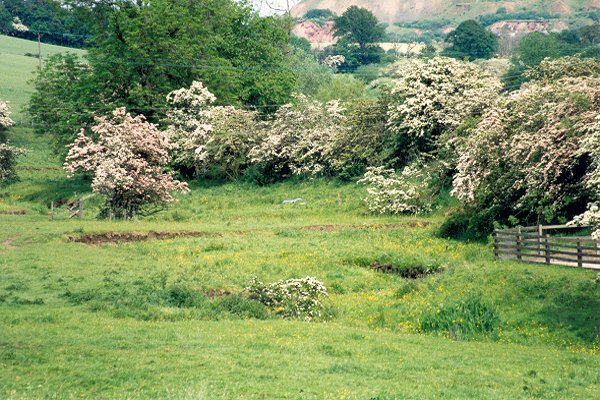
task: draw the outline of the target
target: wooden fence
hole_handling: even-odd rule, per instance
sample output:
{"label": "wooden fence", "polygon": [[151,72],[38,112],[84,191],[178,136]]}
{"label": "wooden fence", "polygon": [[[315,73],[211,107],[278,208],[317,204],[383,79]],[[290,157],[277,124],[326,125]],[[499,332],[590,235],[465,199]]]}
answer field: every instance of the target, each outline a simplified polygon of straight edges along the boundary
{"label": "wooden fence", "polygon": [[593,239],[589,236],[559,236],[582,228],[563,225],[552,225],[550,226],[520,227],[509,229],[499,229],[494,231],[494,254],[497,259],[513,259],[524,262],[555,264],[600,270],[600,241]]}

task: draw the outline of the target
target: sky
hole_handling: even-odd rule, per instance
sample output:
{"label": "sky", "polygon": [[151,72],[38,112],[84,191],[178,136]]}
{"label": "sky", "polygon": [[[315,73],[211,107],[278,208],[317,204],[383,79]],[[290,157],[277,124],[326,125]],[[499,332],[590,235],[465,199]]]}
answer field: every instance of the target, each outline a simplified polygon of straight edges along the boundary
{"label": "sky", "polygon": [[[261,15],[271,15],[277,13],[282,13],[272,9],[275,8],[282,10],[285,10],[287,6],[288,0],[250,0],[260,12]],[[300,1],[296,0],[289,0],[290,7]]]}

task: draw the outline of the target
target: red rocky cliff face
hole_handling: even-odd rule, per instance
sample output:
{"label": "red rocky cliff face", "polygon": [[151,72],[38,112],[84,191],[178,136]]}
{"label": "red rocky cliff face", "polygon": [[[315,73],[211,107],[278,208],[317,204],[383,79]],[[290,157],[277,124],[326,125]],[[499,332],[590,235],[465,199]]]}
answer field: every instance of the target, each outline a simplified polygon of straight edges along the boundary
{"label": "red rocky cliff face", "polygon": [[293,30],[293,32],[296,36],[306,38],[312,43],[333,43],[337,42],[337,38],[334,37],[332,31],[334,25],[333,21],[328,21],[322,26],[310,20],[302,20],[297,23]]}

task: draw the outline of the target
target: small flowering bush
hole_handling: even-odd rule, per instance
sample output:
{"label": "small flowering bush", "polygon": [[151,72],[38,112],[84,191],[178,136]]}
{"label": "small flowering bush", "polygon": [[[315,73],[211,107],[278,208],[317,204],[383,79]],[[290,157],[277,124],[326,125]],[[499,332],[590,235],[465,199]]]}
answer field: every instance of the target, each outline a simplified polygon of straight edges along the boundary
{"label": "small flowering bush", "polygon": [[15,181],[17,177],[15,170],[17,156],[25,153],[25,150],[11,146],[7,143],[4,143],[6,138],[4,136],[5,131],[9,128],[14,125],[14,121],[10,118],[10,114],[8,103],[0,100],[0,185],[6,184]]}
{"label": "small flowering bush", "polygon": [[322,63],[333,70],[334,71],[336,71],[339,67],[340,66],[346,62],[346,60],[345,56],[341,55],[329,55],[323,59]]}
{"label": "small flowering bush", "polygon": [[165,169],[171,158],[168,152],[174,148],[165,133],[160,132],[155,124],[147,122],[143,116],[132,117],[123,107],[113,111],[112,116],[98,118],[90,133],[82,129],[74,143],[70,145],[64,168],[71,174],[81,171],[93,174],[92,190],[107,196],[106,211],[118,218],[132,218],[147,205],[161,205],[175,200],[170,194],[174,191],[189,192],[188,185],[173,178],[173,173]]}
{"label": "small flowering bush", "polygon": [[12,27],[15,31],[20,32],[28,32],[29,30],[29,28],[25,25],[22,22],[19,17],[15,17],[12,22]]}
{"label": "small flowering bush", "polygon": [[[0,135],[1,135],[3,131],[14,125],[14,122],[10,117],[11,112],[9,111],[9,107],[7,102],[0,100]],[[0,136],[0,141],[2,138],[2,136]]]}
{"label": "small flowering bush", "polygon": [[284,280],[275,282],[270,284],[264,284],[256,278],[253,279],[250,285],[246,290],[249,294],[250,298],[256,300],[280,313],[285,317],[298,318],[303,318],[307,320],[312,320],[322,317],[324,306],[322,302],[323,298],[328,296],[327,290],[323,283],[312,277],[304,277],[306,278]]}
{"label": "small flowering bush", "polygon": [[382,167],[369,167],[363,177],[357,182],[369,186],[367,189],[368,195],[365,199],[367,205],[370,212],[382,214],[391,214],[410,213],[414,214],[431,211],[431,202],[427,195],[428,189],[432,181],[432,176],[426,173],[423,169],[413,166],[409,166],[404,168],[401,174],[397,174],[395,170]]}
{"label": "small flowering bush", "polygon": [[566,225],[573,226],[590,226],[594,228],[594,230],[591,235],[593,239],[600,240],[600,206],[596,203],[589,203],[586,211],[582,214],[576,216]]}
{"label": "small flowering bush", "polygon": [[587,77],[598,76],[600,72],[600,60],[589,58],[583,58],[576,56],[569,56],[556,59],[547,58],[541,61],[539,65],[524,72],[523,76],[530,80],[543,81],[550,83],[559,79],[570,77]]}

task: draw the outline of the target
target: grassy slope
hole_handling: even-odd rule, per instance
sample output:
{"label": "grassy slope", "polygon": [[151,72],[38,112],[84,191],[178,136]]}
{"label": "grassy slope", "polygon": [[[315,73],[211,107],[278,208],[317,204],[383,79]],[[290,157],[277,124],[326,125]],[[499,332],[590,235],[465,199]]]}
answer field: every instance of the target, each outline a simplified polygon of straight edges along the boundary
{"label": "grassy slope", "polygon": [[[22,108],[27,101],[32,90],[27,81],[32,78],[35,71],[39,64],[39,60],[37,58],[25,55],[25,53],[38,54],[38,46],[37,42],[0,35],[0,99],[9,101],[13,112],[13,120],[22,122],[24,115]],[[44,44],[42,43],[41,47],[42,59],[50,55],[58,53],[70,52],[78,54],[84,54],[84,50],[66,48],[59,46]]]}
{"label": "grassy slope", "polygon": [[[69,183],[41,141],[23,129],[12,132],[17,144],[34,149],[21,163],[22,181],[0,192],[0,210],[27,209],[27,215],[0,215],[0,299],[0,398],[78,397],[115,398],[283,398],[330,399],[408,398],[423,399],[454,398],[594,398],[600,391],[598,340],[600,298],[594,272],[565,268],[493,262],[489,246],[463,244],[435,238],[431,233],[441,216],[426,217],[434,225],[422,228],[307,230],[302,227],[315,224],[408,222],[411,218],[372,217],[362,214],[361,187],[324,181],[284,184],[261,188],[238,184],[195,187],[192,195],[155,217],[137,222],[105,222],[94,220],[92,209],[85,220],[66,220],[62,214],[50,222],[44,202],[84,191],[85,182]],[[185,282],[198,290],[221,289],[240,292],[254,275],[266,281],[314,274],[329,287],[337,316],[329,322],[308,323],[299,321],[242,319],[227,313],[208,318],[191,309],[156,307],[151,314],[131,308],[113,309],[110,297],[76,305],[65,299],[65,293],[85,294],[130,287],[162,272],[169,282]],[[498,332],[474,341],[458,341],[417,331],[420,313],[475,292],[496,303],[503,321]],[[148,230],[200,230],[218,235],[196,238],[112,245],[91,246],[66,242],[65,236],[98,231],[144,231]],[[366,269],[353,262],[358,259],[374,259],[385,254],[446,265],[446,273],[422,279],[413,288],[407,280]],[[278,207],[279,200],[301,196],[307,200],[307,206]]]}
{"label": "grassy slope", "polygon": [[[262,188],[242,184],[194,185],[194,192],[166,211],[139,222],[96,221],[93,217],[99,200],[90,200],[86,220],[68,220],[62,211],[50,222],[47,205],[52,200],[77,197],[90,189],[84,180],[68,180],[44,140],[26,129],[12,129],[11,142],[31,150],[19,163],[20,182],[0,191],[0,398],[14,399],[91,397],[95,398],[256,399],[332,399],[597,398],[600,390],[598,350],[600,290],[593,272],[555,266],[537,266],[492,261],[490,246],[458,243],[435,238],[433,232],[441,217],[440,213],[423,218],[433,224],[422,228],[304,230],[304,226],[320,224],[404,223],[414,218],[366,216],[360,200],[364,190],[356,185],[322,181],[280,184]],[[158,307],[140,308],[128,303],[134,292],[123,293],[162,274],[170,286],[177,281],[202,292],[217,288],[240,292],[254,275],[265,281],[311,275],[323,280],[331,292],[330,303],[338,313],[331,321],[311,323],[270,318],[265,320],[243,319],[226,312],[206,316],[197,308]],[[459,341],[418,331],[421,314],[466,296],[477,292],[497,306],[502,322],[497,332],[471,341]],[[65,236],[98,231],[146,231],[150,230],[196,230],[211,233],[207,237],[110,245],[91,246],[67,242]],[[446,266],[446,272],[414,282],[359,267],[356,260],[369,260],[386,255]],[[280,200],[302,196],[308,204],[278,207]],[[26,210],[26,215],[6,215],[17,210]]]}

